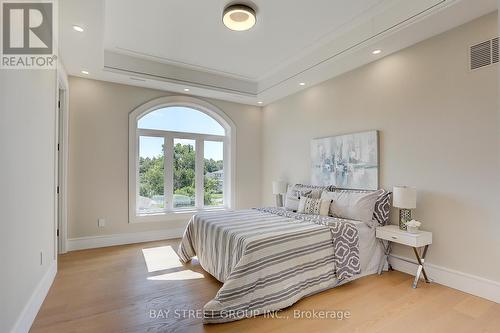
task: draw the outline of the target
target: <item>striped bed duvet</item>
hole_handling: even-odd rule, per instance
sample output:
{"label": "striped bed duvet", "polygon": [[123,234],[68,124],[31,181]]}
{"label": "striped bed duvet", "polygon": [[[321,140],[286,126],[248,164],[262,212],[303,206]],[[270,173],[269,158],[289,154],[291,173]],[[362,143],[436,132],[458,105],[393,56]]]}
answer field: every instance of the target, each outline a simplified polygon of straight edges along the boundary
{"label": "striped bed duvet", "polygon": [[209,301],[203,308],[204,323],[218,323],[232,321],[282,309],[293,304],[302,298],[332,287],[351,279],[360,273],[359,252],[359,234],[355,224],[347,220],[311,215],[300,214],[274,208],[261,208],[241,211],[203,213],[193,216],[186,229],[178,250],[181,261],[186,262],[197,256],[201,266],[223,284],[213,300]]}

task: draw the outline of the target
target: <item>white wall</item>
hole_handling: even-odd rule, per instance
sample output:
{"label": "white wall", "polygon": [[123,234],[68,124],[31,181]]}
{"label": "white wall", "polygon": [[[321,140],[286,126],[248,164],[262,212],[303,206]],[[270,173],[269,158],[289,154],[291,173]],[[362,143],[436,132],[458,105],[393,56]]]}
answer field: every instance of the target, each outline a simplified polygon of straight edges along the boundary
{"label": "white wall", "polygon": [[[54,212],[55,196],[54,166],[55,148],[56,72],[47,70],[0,70],[0,243],[0,332],[10,332],[20,317],[27,318],[36,314],[28,305],[33,305],[33,295],[43,291],[40,285],[46,275],[55,274],[55,216]],[[27,328],[22,324],[15,328],[18,333]],[[43,256],[43,264],[40,263],[40,252]]]}
{"label": "white wall", "polygon": [[[310,142],[312,138],[376,129],[380,131],[380,171],[381,187],[390,189],[395,185],[410,185],[418,188],[418,201],[415,217],[423,222],[423,228],[434,232],[434,240],[428,258],[431,263],[500,282],[500,183],[498,103],[499,87],[498,75],[499,64],[472,72],[468,70],[468,47],[476,43],[497,36],[497,14],[493,13],[334,79],[325,82],[265,107],[263,111],[263,153],[262,182],[263,204],[272,204],[271,181],[279,178],[292,182],[308,182],[310,178]],[[410,253],[397,251],[411,257]]]}
{"label": "white wall", "polygon": [[[69,177],[69,199],[68,226],[70,239],[83,237],[174,229],[184,228],[189,218],[185,218],[163,222],[129,224],[128,219],[128,116],[135,108],[153,99],[171,94],[161,91],[74,77],[70,77]],[[236,189],[235,208],[254,207],[260,205],[261,127],[261,108],[217,100],[206,100],[225,112],[236,125]],[[106,227],[98,229],[96,220],[101,217],[106,219]]]}

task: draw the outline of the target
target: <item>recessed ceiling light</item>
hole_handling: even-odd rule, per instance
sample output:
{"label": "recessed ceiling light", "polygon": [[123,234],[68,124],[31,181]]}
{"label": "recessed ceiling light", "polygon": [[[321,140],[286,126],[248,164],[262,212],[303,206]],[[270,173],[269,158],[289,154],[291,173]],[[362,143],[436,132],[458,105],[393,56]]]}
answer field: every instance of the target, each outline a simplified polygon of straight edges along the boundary
{"label": "recessed ceiling light", "polygon": [[75,25],[73,25],[73,30],[77,31],[78,32],[83,32],[84,30],[81,26]]}
{"label": "recessed ceiling light", "polygon": [[251,29],[255,25],[256,21],[256,14],[254,9],[246,5],[240,4],[234,4],[236,5],[231,5],[225,8],[223,12],[223,22],[225,26],[231,30],[236,31],[243,31]]}
{"label": "recessed ceiling light", "polygon": [[382,51],[379,49],[372,51],[372,54],[376,55],[381,53]]}
{"label": "recessed ceiling light", "polygon": [[189,92],[191,90],[189,88],[185,88],[184,90],[185,92]]}
{"label": "recessed ceiling light", "polygon": [[261,101],[256,102],[259,104],[263,104],[263,102]]}
{"label": "recessed ceiling light", "polygon": [[304,82],[300,82],[299,85],[301,86],[305,86],[305,83]]}
{"label": "recessed ceiling light", "polygon": [[85,75],[89,75],[89,72],[85,70],[82,70],[81,73]]}

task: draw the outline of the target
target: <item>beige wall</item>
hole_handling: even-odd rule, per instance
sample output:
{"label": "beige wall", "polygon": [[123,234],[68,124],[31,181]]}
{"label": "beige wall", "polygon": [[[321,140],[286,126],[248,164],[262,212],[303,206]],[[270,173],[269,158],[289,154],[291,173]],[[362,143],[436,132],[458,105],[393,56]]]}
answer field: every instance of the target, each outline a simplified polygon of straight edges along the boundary
{"label": "beige wall", "polygon": [[[312,138],[376,129],[380,131],[380,171],[381,187],[390,189],[395,185],[410,185],[418,188],[418,204],[415,217],[423,222],[423,228],[434,232],[434,242],[427,257],[434,264],[500,281],[500,201],[498,99],[499,89],[498,76],[499,66],[495,65],[472,72],[468,70],[468,46],[497,35],[497,17],[494,13],[341,76],[318,85],[265,107],[263,113],[263,139],[262,190],[264,204],[272,204],[271,181],[279,178],[292,182],[308,182],[310,178],[310,142]],[[411,254],[398,249],[398,253]]]}
{"label": "beige wall", "polygon": [[[70,77],[69,170],[69,186],[68,238],[134,232],[184,227],[187,222],[186,218],[174,221],[154,223],[128,223],[128,114],[142,104],[156,98],[169,95],[169,93],[155,90],[86,79]],[[246,208],[260,205],[260,199],[261,113],[260,108],[216,100],[206,100],[225,112],[236,125],[237,138],[236,169],[236,208]],[[106,228],[97,228],[97,218],[106,218]]]}
{"label": "beige wall", "polygon": [[[0,332],[8,332],[22,329],[14,326],[44,276],[55,263],[55,125],[56,101],[56,72],[51,70],[0,70],[0,249]],[[39,261],[42,252],[43,262]]]}

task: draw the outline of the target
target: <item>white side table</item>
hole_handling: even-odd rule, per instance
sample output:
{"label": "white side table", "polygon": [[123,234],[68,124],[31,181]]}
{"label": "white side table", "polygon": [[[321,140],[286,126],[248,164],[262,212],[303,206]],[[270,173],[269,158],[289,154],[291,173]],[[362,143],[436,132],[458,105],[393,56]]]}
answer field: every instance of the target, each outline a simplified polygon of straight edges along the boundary
{"label": "white side table", "polygon": [[384,254],[385,254],[380,263],[378,273],[381,274],[386,260],[389,264],[389,268],[392,268],[389,262],[389,258],[391,255],[392,243],[395,243],[412,247],[414,251],[417,261],[416,263],[411,261],[410,262],[418,265],[414,281],[412,287],[416,288],[422,272],[425,282],[430,283],[430,281],[425,270],[424,265],[425,259],[429,245],[432,244],[432,232],[420,231],[414,234],[406,231],[400,230],[398,226],[394,225],[388,225],[386,226],[376,228],[376,237],[381,243],[384,249]]}

